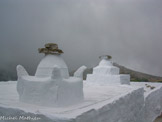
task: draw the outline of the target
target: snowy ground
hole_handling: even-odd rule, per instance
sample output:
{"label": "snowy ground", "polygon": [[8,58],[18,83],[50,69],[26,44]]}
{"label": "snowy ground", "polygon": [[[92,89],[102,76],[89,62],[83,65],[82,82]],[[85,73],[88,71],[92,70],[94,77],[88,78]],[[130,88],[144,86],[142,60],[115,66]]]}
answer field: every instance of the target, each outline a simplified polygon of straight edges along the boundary
{"label": "snowy ground", "polygon": [[[144,85],[148,83],[136,83],[138,82],[131,83],[131,86],[126,85],[110,86],[103,86],[91,84],[84,83],[84,91],[85,101],[82,103],[75,105],[67,107],[61,108],[52,108],[27,104],[19,102],[18,97],[18,95],[16,89],[16,81],[11,81],[9,82],[0,82],[0,116],[3,115],[3,116],[7,115],[14,116],[20,116],[25,115],[36,116],[41,119],[37,120],[40,122],[48,121],[55,122],[112,122],[137,122],[143,121],[140,116],[145,116],[140,113],[142,111],[144,102],[144,98],[146,100],[149,95],[155,92],[159,89],[162,89],[162,84],[156,83],[149,83],[152,86],[156,87],[152,90]],[[144,95],[146,97],[143,97],[143,86],[145,90]],[[153,95],[157,98],[159,96]],[[162,100],[161,96],[160,95],[160,100]],[[159,109],[161,109],[162,105],[161,105]],[[18,120],[13,121],[17,122]],[[148,115],[151,113],[147,113]],[[2,121],[1,119],[0,122]]]}
{"label": "snowy ground", "polygon": [[[159,89],[162,85],[162,83],[157,83],[143,82],[131,82],[131,86],[133,86],[137,87],[137,86],[145,88],[144,89],[144,93],[145,97],[149,95],[149,94],[155,90],[157,90],[158,87]],[[147,87],[148,85],[153,87],[153,89],[152,89],[149,87]]]}

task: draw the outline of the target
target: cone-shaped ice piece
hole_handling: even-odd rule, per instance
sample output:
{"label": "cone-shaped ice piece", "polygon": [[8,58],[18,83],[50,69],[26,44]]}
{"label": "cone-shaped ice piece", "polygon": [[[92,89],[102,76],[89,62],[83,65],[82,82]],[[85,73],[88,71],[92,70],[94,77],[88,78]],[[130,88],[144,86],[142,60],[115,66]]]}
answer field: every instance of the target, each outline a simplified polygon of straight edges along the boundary
{"label": "cone-shaped ice piece", "polygon": [[28,76],[28,74],[24,67],[22,65],[18,65],[17,68],[17,75],[19,79],[21,76]]}
{"label": "cone-shaped ice piece", "polygon": [[74,77],[77,77],[83,79],[83,74],[84,70],[88,69],[87,68],[86,66],[82,66],[74,73]]}

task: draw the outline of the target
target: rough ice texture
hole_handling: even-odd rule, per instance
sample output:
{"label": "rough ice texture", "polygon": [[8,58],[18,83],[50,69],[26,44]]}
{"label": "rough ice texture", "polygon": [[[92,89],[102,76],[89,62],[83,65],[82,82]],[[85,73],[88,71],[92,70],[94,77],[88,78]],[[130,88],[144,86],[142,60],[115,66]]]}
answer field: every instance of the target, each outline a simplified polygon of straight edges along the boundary
{"label": "rough ice texture", "polygon": [[[84,102],[73,105],[66,107],[55,107],[55,108],[39,106],[19,102],[18,95],[16,91],[16,82],[0,82],[0,115],[9,116],[23,116],[40,117],[39,122],[46,122],[44,121],[53,122],[152,122],[158,116],[160,111],[162,111],[161,106],[162,108],[161,102],[162,104],[162,98],[161,94],[162,84],[158,83],[156,84],[146,83],[157,87],[153,90],[145,87],[145,83],[131,83],[131,85],[117,85],[119,86],[111,85],[100,85],[96,84],[84,83],[84,94],[85,98]],[[15,120],[11,122],[20,122],[16,120]],[[24,119],[19,121],[24,122]],[[34,120],[33,122],[38,122]]]}
{"label": "rough ice texture", "polygon": [[[145,122],[152,122],[158,117],[156,116],[160,116],[162,112],[162,82],[161,84],[159,83],[147,83],[149,82],[137,83],[135,82],[130,84],[133,86],[143,86],[145,91],[145,96],[144,94],[145,102],[145,106],[143,110],[143,111],[145,118]],[[146,84],[148,84],[155,87],[155,89],[151,90],[150,88],[146,87]]]}
{"label": "rough ice texture", "polygon": [[42,60],[38,66],[35,76],[29,76],[26,70],[20,65],[17,66],[18,81],[17,84],[17,90],[19,94],[19,100],[22,102],[39,105],[45,106],[49,106],[53,107],[58,106],[64,106],[79,103],[77,102],[82,102],[84,98],[83,91],[83,77],[82,79],[83,71],[87,68],[84,66],[80,67],[76,72],[74,76],[75,77],[69,77],[67,66],[63,60],[60,55],[46,55]]}
{"label": "rough ice texture", "polygon": [[87,82],[90,82],[102,84],[128,84],[129,86],[130,82],[130,75],[123,74],[119,74],[119,68],[114,66],[113,65],[111,61],[106,59],[102,59],[97,67],[93,68],[93,74],[88,74],[87,77]]}
{"label": "rough ice texture", "polygon": [[160,116],[162,112],[162,87],[160,88],[157,89],[159,90],[156,89],[149,93],[145,98],[145,112],[144,110],[146,122],[153,121],[157,118],[157,114],[158,115]]}

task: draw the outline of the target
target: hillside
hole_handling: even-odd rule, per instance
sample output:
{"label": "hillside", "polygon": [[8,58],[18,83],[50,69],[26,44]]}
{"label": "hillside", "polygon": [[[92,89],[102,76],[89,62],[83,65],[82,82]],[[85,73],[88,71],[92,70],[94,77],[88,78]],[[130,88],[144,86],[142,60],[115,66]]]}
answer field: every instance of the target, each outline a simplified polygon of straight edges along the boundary
{"label": "hillside", "polygon": [[130,74],[132,82],[133,81],[143,81],[158,82],[162,82],[162,77],[158,77],[158,76],[151,75],[137,71],[135,71],[131,69],[129,69],[116,63],[114,63],[114,66],[116,66],[120,68],[120,73],[123,74]]}
{"label": "hillside", "polygon": [[[132,70],[133,69],[129,69],[116,63],[114,63],[114,66],[116,66],[120,68],[120,73],[123,74],[130,74],[131,77],[131,81],[142,81],[149,82],[147,81],[152,82],[162,82],[162,77],[155,76],[140,72]],[[83,78],[86,79],[87,74],[92,74],[93,69],[91,68],[87,69],[86,69],[83,75]],[[69,74],[72,75],[73,75],[74,71]]]}

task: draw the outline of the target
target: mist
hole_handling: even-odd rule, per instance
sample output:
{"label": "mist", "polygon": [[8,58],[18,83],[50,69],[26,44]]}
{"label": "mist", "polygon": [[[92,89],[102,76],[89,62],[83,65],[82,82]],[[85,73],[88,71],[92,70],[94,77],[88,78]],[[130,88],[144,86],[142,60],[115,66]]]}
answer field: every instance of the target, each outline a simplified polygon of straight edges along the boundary
{"label": "mist", "polygon": [[76,69],[85,64],[88,68],[96,66],[99,61],[98,56],[105,54],[112,55],[114,62],[137,71],[159,76],[162,76],[162,47],[161,49],[162,41],[162,13],[161,15],[162,7],[162,0],[0,0],[0,68],[8,72],[16,73],[16,65],[20,64],[24,66],[29,73],[33,75],[39,62],[44,55],[38,53],[38,48],[43,47],[45,43],[57,43],[60,49],[64,51],[63,57],[71,71]]}

